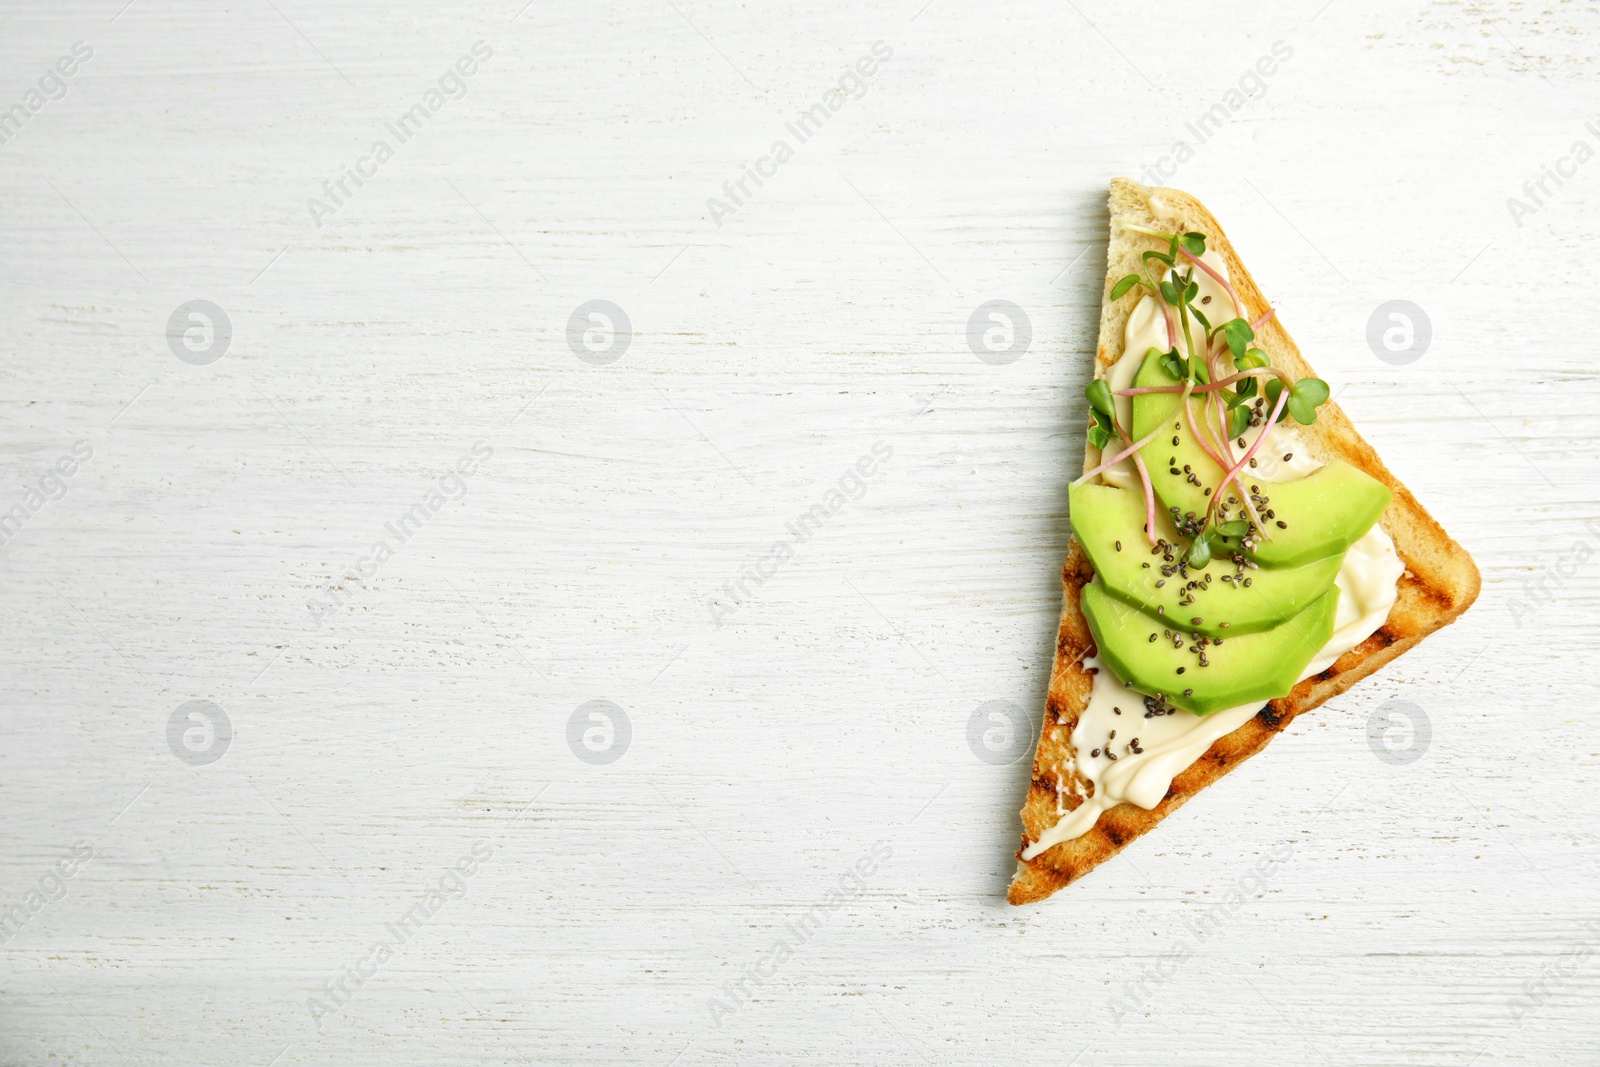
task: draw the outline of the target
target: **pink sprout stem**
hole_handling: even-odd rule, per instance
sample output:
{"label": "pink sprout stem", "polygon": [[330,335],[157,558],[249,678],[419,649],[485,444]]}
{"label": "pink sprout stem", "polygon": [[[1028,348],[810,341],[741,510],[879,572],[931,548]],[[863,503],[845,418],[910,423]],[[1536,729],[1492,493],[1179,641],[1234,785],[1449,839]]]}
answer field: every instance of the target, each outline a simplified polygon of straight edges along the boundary
{"label": "pink sprout stem", "polygon": [[[1152,481],[1140,453],[1135,452],[1132,457],[1140,478],[1144,499],[1146,515],[1145,528],[1147,543],[1154,548],[1158,540],[1155,533],[1155,505]],[[1131,443],[1129,435],[1117,425],[1117,432],[1125,444]]]}
{"label": "pink sprout stem", "polygon": [[1249,324],[1253,332],[1257,330],[1268,321],[1274,317],[1276,309],[1270,308],[1258,318]]}
{"label": "pink sprout stem", "polygon": [[1230,282],[1216,270],[1200,258],[1195,256],[1186,249],[1180,247],[1180,253],[1186,258],[1199,267],[1221,285],[1233,301],[1237,310],[1244,310],[1245,304]]}
{"label": "pink sprout stem", "polygon": [[[1280,393],[1265,424],[1256,439],[1232,468],[1228,469],[1213,498],[1211,508],[1214,509],[1229,485],[1260,449],[1284,408],[1289,395],[1289,389],[1284,389]],[[1241,482],[1240,487],[1241,497],[1248,509],[1248,499]],[[1266,539],[1271,540],[1259,523],[1255,523]]]}
{"label": "pink sprout stem", "polygon": [[[1216,463],[1219,468],[1226,469],[1228,464],[1213,446],[1209,438],[1210,430],[1204,426],[1204,421],[1194,419],[1186,397],[1180,402],[1184,419],[1190,431],[1210,458]],[[1225,439],[1222,447],[1226,448]]]}
{"label": "pink sprout stem", "polygon": [[1081,484],[1136,453],[1144,446],[1161,434],[1165,424],[1163,420],[1163,424],[1138,441],[1133,443],[1110,459],[1104,461],[1074,481],[1074,485]]}
{"label": "pink sprout stem", "polygon": [[[1244,379],[1254,377],[1287,377],[1275,368],[1256,368],[1238,373],[1211,383],[1193,386],[1191,392],[1196,393],[1207,393],[1217,391]],[[1175,394],[1183,391],[1184,387],[1179,385],[1166,386],[1142,387],[1115,391],[1114,395],[1122,397],[1162,393]]]}
{"label": "pink sprout stem", "polygon": [[[1215,421],[1215,428],[1225,448],[1228,440],[1226,418],[1219,394],[1215,391],[1208,391],[1205,398],[1205,406],[1208,413]],[[1218,378],[1216,355],[1213,346],[1208,343],[1206,354],[1207,377],[1213,381]]]}

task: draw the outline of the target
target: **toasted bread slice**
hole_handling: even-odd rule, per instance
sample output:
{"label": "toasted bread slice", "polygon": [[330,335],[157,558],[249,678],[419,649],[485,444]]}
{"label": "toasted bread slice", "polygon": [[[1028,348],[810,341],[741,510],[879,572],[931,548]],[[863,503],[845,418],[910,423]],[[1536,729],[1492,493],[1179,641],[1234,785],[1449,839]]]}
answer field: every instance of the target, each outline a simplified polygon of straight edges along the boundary
{"label": "toasted bread slice", "polygon": [[[1022,813],[1024,831],[1017,873],[1007,896],[1012,905],[1039,901],[1104,862],[1204,788],[1263,747],[1294,718],[1349,688],[1463,613],[1480,592],[1480,575],[1473,561],[1388,470],[1335,402],[1325,403],[1314,424],[1297,428],[1321,459],[1342,458],[1387,485],[1394,496],[1380,520],[1407,569],[1399,582],[1398,598],[1382,627],[1320,674],[1307,678],[1230,734],[1218,739],[1200,759],[1176,776],[1163,800],[1149,811],[1124,802],[1104,812],[1090,830],[1023,862],[1021,852],[1057,821],[1058,795],[1070,809],[1081,802],[1081,789],[1057,790],[1059,775],[1073,773],[1071,734],[1088,699],[1093,679],[1080,663],[1094,643],[1079,607],[1079,592],[1094,572],[1078,542],[1072,541],[1063,570],[1064,599],[1046,707],[1029,790]],[[1139,254],[1157,243],[1119,225],[1129,223],[1170,232],[1200,231],[1226,261],[1231,279],[1253,319],[1270,307],[1214,216],[1194,197],[1173,188],[1148,189],[1128,179],[1115,179],[1110,188],[1111,231],[1104,293],[1122,276],[1140,271]],[[1104,301],[1095,363],[1098,376],[1122,356],[1125,326],[1136,300]],[[1296,378],[1314,375],[1276,315],[1258,330],[1258,345]],[[1087,446],[1084,471],[1100,463],[1099,450]]]}

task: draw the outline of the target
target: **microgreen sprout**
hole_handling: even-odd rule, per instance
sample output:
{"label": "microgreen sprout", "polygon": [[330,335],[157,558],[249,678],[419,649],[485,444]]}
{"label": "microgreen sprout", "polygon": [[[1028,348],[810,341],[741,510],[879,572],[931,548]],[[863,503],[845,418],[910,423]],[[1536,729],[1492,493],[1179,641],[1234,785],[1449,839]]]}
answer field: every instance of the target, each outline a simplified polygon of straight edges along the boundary
{"label": "microgreen sprout", "polygon": [[[1140,271],[1123,276],[1111,287],[1110,300],[1118,300],[1137,289],[1156,298],[1165,320],[1169,349],[1146,351],[1175,384],[1112,390],[1102,378],[1091,382],[1085,393],[1090,405],[1089,442],[1101,451],[1103,461],[1077,481],[1084,482],[1131,456],[1138,471],[1147,504],[1146,537],[1155,545],[1154,494],[1139,450],[1166,431],[1167,418],[1151,433],[1135,443],[1116,417],[1115,398],[1157,393],[1174,395],[1187,428],[1202,449],[1224,473],[1221,483],[1212,491],[1204,519],[1184,519],[1181,532],[1191,537],[1184,559],[1189,567],[1202,568],[1211,560],[1217,539],[1245,542],[1271,538],[1240,478],[1276,424],[1289,417],[1306,426],[1315,422],[1318,408],[1330,398],[1327,384],[1314,376],[1298,379],[1272,364],[1267,353],[1254,345],[1258,330],[1275,316],[1272,308],[1251,321],[1236,316],[1217,322],[1200,306],[1197,270],[1207,275],[1230,296],[1235,310],[1247,306],[1229,279],[1204,259],[1207,237],[1200,232],[1171,233],[1123,222],[1123,228],[1164,242],[1164,249],[1147,249],[1140,255]],[[1115,438],[1124,449],[1107,460],[1103,454]],[[1245,447],[1244,436],[1253,425],[1261,425],[1255,440]],[[1244,453],[1234,462],[1229,442],[1237,439]],[[1198,416],[1189,403],[1192,395],[1202,401]],[[1229,518],[1229,508],[1236,504],[1241,517]],[[1263,402],[1271,408],[1263,423],[1261,416]]]}
{"label": "microgreen sprout", "polygon": [[[1153,485],[1138,449],[1132,442],[1130,436],[1117,420],[1112,392],[1104,379],[1093,379],[1086,388],[1085,394],[1090,406],[1091,422],[1088,433],[1089,442],[1103,452],[1114,433],[1128,448],[1122,453],[1086,474],[1079,481],[1085,481],[1131,454],[1141,482],[1146,512],[1145,532],[1147,541],[1152,547],[1157,544]],[[1153,438],[1153,433],[1145,441]]]}

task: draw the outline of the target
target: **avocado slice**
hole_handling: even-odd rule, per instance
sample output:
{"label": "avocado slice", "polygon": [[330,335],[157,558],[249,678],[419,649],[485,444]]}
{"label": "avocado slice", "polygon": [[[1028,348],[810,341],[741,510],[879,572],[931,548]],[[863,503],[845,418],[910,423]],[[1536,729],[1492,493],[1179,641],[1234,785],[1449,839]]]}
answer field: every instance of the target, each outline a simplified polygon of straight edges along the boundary
{"label": "avocado slice", "polygon": [[[1266,502],[1257,504],[1258,513],[1270,509],[1274,514],[1265,533],[1245,555],[1264,566],[1294,566],[1340,553],[1364,535],[1387,507],[1391,494],[1386,486],[1342,460],[1335,459],[1305,478],[1281,482],[1252,481],[1243,473],[1244,485]],[[1155,493],[1164,509],[1177,508],[1179,515],[1205,516],[1211,495],[1225,473],[1204,451],[1188,427],[1203,417],[1203,406],[1198,398],[1189,399],[1191,421],[1180,418],[1176,394],[1145,394],[1132,398],[1132,434],[1138,440],[1166,422],[1161,434],[1141,450]],[[1145,358],[1133,382],[1136,387],[1173,385],[1153,351]],[[1240,499],[1236,482],[1226,496],[1234,518],[1239,517]],[[1221,539],[1226,549],[1239,549],[1238,541]]]}
{"label": "avocado slice", "polygon": [[1272,629],[1217,641],[1201,637],[1144,612],[1107,592],[1097,579],[1082,587],[1079,604],[1097,644],[1099,659],[1133,690],[1165,698],[1171,705],[1200,715],[1281,697],[1293,688],[1302,672],[1332,634],[1339,595],[1337,587],[1328,590],[1297,615]]}
{"label": "avocado slice", "polygon": [[1179,567],[1188,542],[1178,536],[1169,519],[1158,511],[1156,536],[1166,543],[1154,552],[1144,538],[1145,510],[1141,492],[1085,483],[1068,488],[1072,528],[1108,592],[1154,615],[1160,606],[1168,623],[1182,622],[1186,629],[1210,637],[1240,636],[1266,630],[1296,615],[1331,587],[1344,557],[1342,552],[1297,566],[1241,568],[1219,552],[1205,568]]}

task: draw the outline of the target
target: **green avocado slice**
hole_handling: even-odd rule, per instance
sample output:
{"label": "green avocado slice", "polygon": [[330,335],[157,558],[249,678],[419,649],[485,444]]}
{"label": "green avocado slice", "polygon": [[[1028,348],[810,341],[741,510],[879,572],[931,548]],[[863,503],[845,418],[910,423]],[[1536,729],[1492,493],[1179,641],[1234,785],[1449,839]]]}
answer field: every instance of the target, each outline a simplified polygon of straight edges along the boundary
{"label": "green avocado slice", "polygon": [[1179,567],[1187,542],[1178,537],[1169,520],[1158,511],[1156,536],[1166,542],[1167,550],[1153,552],[1144,537],[1145,511],[1141,492],[1087,483],[1069,487],[1071,525],[1106,590],[1153,615],[1162,607],[1167,624],[1180,623],[1187,629],[1211,637],[1239,636],[1266,630],[1292,617],[1331,588],[1344,557],[1342,552],[1298,566],[1238,568],[1225,555],[1218,553],[1205,568]]}
{"label": "green avocado slice", "polygon": [[[1274,511],[1264,539],[1258,537],[1254,548],[1244,550],[1245,555],[1264,566],[1294,566],[1341,553],[1369,530],[1390,502],[1389,488],[1343,460],[1335,459],[1307,477],[1285,482],[1252,481],[1242,473],[1244,484],[1263,499],[1257,512]],[[1191,421],[1179,418],[1176,394],[1145,394],[1132,398],[1132,434],[1138,440],[1166,422],[1161,433],[1141,450],[1155,493],[1164,509],[1177,508],[1179,515],[1204,516],[1210,503],[1209,490],[1214,490],[1225,473],[1204,451],[1188,427],[1205,414],[1199,398],[1189,399]],[[1153,353],[1145,358],[1134,380],[1135,387],[1174,385]],[[1232,517],[1239,518],[1240,500],[1237,482],[1226,494]],[[1220,545],[1235,550],[1239,542],[1223,538]]]}
{"label": "green avocado slice", "polygon": [[1335,586],[1297,615],[1274,628],[1217,642],[1174,627],[1108,593],[1096,578],[1081,589],[1080,606],[1096,642],[1099,660],[1131,688],[1148,695],[1165,697],[1171,705],[1200,715],[1282,697],[1292,689],[1302,672],[1332,634],[1339,595]]}

